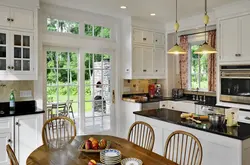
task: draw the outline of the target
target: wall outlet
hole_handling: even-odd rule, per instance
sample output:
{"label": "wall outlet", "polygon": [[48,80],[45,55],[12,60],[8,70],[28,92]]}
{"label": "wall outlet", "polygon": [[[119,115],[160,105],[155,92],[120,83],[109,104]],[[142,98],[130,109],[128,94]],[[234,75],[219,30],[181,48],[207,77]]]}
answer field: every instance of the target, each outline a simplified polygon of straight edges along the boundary
{"label": "wall outlet", "polygon": [[31,90],[28,90],[24,91],[20,91],[20,97],[32,97],[32,91]]}

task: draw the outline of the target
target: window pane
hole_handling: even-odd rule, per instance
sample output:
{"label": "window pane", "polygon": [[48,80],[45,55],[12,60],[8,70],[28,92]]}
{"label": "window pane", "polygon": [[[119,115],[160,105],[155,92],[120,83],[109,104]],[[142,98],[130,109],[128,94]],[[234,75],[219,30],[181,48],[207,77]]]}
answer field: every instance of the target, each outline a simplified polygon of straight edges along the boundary
{"label": "window pane", "polygon": [[198,88],[199,88],[198,76],[196,75],[192,75],[191,78],[191,88],[195,89]]}
{"label": "window pane", "polygon": [[89,117],[93,116],[92,108],[93,106],[93,102],[85,102],[85,117]]}
{"label": "window pane", "polygon": [[208,71],[208,62],[207,55],[201,55],[200,58],[200,63],[201,73],[207,73]]}
{"label": "window pane", "polygon": [[69,100],[73,100],[75,102],[79,101],[78,100],[78,86],[69,86]]}
{"label": "window pane", "polygon": [[76,53],[74,52],[70,52],[69,54],[70,64],[70,68],[73,69],[77,69],[78,67],[78,57]]}
{"label": "window pane", "polygon": [[58,72],[58,84],[60,85],[64,84],[68,84],[68,70],[66,69],[59,69]]}
{"label": "window pane", "polygon": [[85,35],[88,36],[93,36],[93,26],[88,24],[85,24]]}
{"label": "window pane", "polygon": [[102,55],[100,54],[95,54],[94,57],[94,61],[93,68],[102,68]]}
{"label": "window pane", "polygon": [[60,86],[58,87],[59,93],[59,102],[66,102],[68,99],[68,86]]}
{"label": "window pane", "polygon": [[85,68],[93,68],[93,56],[95,55],[87,53],[86,52],[85,59]]}
{"label": "window pane", "polygon": [[55,19],[47,18],[47,30],[50,31],[57,31],[58,21],[59,20]]}
{"label": "window pane", "polygon": [[195,74],[199,73],[199,64],[198,60],[192,60],[192,64],[191,62],[192,65],[191,74]]}
{"label": "window pane", "polygon": [[85,69],[85,84],[89,85],[92,84],[93,86],[93,76],[92,78],[93,74],[93,70],[91,69]]}
{"label": "window pane", "polygon": [[57,80],[57,70],[55,69],[47,69],[47,84],[50,85],[55,85]]}
{"label": "window pane", "polygon": [[56,68],[57,66],[56,56],[56,52],[52,51],[47,51],[47,68]]}
{"label": "window pane", "polygon": [[110,116],[104,116],[103,119],[103,129],[105,130],[109,130],[110,128],[110,123],[111,119],[110,121]]}
{"label": "window pane", "polygon": [[79,23],[77,22],[73,22],[65,20],[52,19],[48,18],[47,19],[47,30],[49,31],[53,31],[65,33],[78,34],[79,34]]}
{"label": "window pane", "polygon": [[68,53],[66,52],[62,52],[58,54],[58,68],[66,68],[64,69],[68,68],[68,64],[67,66],[68,62]]}
{"label": "window pane", "polygon": [[2,33],[0,33],[0,44],[1,44],[5,45],[6,43],[6,34]]}
{"label": "window pane", "polygon": [[94,36],[97,37],[101,37],[102,29],[102,27],[100,26],[94,26]]}
{"label": "window pane", "polygon": [[109,28],[105,28],[104,26],[103,31],[103,37],[106,38],[111,38],[111,29]]}
{"label": "window pane", "polygon": [[200,83],[200,88],[203,89],[208,89],[208,75],[207,74],[203,74],[202,76],[201,74]]}
{"label": "window pane", "polygon": [[57,87],[47,87],[47,102],[56,102],[57,100]]}
{"label": "window pane", "polygon": [[78,71],[77,70],[73,70],[73,69],[69,71],[69,84],[72,84],[77,85],[78,83]]}
{"label": "window pane", "polygon": [[89,101],[93,100],[92,94],[93,92],[93,86],[85,86],[85,101]]}

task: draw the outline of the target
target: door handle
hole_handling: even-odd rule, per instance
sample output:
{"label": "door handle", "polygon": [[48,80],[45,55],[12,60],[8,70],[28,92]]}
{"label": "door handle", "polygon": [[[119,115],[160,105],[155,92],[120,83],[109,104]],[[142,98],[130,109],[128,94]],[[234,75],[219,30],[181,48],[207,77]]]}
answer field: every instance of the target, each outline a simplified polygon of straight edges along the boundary
{"label": "door handle", "polygon": [[115,104],[115,90],[113,90],[112,93],[112,103]]}

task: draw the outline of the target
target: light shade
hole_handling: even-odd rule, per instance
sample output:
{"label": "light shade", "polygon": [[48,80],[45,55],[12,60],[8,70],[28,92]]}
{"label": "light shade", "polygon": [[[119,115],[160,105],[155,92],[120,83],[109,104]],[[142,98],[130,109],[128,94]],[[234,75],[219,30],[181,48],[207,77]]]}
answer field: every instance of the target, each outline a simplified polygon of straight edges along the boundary
{"label": "light shade", "polygon": [[217,53],[216,49],[211,47],[212,46],[209,46],[206,42],[193,53],[195,54],[213,54]]}
{"label": "light shade", "polygon": [[177,44],[175,44],[168,52],[168,54],[178,55],[179,54],[186,54],[188,53]]}

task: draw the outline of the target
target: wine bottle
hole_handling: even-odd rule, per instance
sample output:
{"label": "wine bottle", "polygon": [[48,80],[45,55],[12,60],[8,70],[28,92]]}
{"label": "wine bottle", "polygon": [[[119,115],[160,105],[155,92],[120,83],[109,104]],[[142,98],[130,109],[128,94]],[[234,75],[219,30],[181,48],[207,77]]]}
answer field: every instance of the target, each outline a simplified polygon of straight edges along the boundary
{"label": "wine bottle", "polygon": [[12,90],[10,94],[10,99],[9,97],[10,102],[9,105],[10,110],[10,114],[14,114],[15,112],[15,101],[14,90]]}

